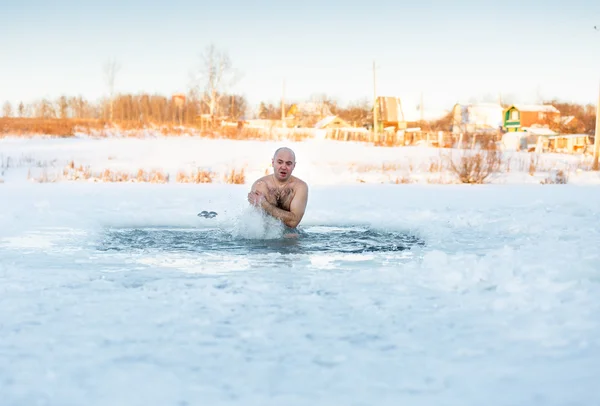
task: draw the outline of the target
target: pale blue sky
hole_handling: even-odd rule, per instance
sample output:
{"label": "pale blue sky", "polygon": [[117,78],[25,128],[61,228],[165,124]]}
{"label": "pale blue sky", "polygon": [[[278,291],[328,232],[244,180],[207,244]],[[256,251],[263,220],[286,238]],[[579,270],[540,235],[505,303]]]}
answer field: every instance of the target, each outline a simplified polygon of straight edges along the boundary
{"label": "pale blue sky", "polygon": [[44,97],[54,98],[62,94],[83,96],[95,100],[107,94],[102,67],[109,58],[116,58],[122,66],[116,80],[116,90],[126,92],[156,92],[167,95],[188,89],[190,72],[200,63],[199,54],[211,43],[228,52],[235,66],[244,75],[233,90],[245,95],[252,103],[279,100],[284,77],[287,99],[302,100],[315,93],[326,93],[344,103],[373,95],[372,60],[377,60],[378,94],[402,97],[408,103],[417,103],[422,91],[426,107],[449,108],[456,101],[497,99],[499,93],[511,101],[536,102],[539,97],[596,103],[600,78],[600,33],[592,28],[600,23],[600,1],[583,0],[505,1],[468,0],[376,1],[212,1],[133,1],[4,0],[0,8],[0,101],[30,101]]}

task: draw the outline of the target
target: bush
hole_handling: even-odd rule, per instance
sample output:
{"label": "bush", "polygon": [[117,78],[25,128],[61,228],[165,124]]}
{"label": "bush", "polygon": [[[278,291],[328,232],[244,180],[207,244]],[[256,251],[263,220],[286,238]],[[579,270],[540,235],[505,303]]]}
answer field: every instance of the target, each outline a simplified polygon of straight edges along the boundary
{"label": "bush", "polygon": [[540,184],[567,184],[568,182],[568,173],[562,170],[557,170],[549,176],[542,180]]}
{"label": "bush", "polygon": [[457,176],[460,183],[471,184],[483,184],[489,176],[499,171],[502,164],[502,157],[500,152],[493,150],[465,151],[459,159],[458,163],[450,156],[449,163],[449,169]]}

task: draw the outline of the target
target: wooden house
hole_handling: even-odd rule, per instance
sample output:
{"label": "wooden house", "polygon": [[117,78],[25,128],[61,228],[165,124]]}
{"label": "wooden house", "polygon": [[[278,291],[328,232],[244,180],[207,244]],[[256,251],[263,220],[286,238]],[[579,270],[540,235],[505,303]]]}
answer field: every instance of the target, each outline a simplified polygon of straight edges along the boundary
{"label": "wooden house", "polygon": [[505,131],[512,132],[521,131],[522,128],[527,127],[536,126],[534,125],[552,127],[557,126],[560,122],[560,111],[551,105],[512,105],[503,111],[503,127]]}
{"label": "wooden house", "polygon": [[388,128],[393,128],[394,130],[407,128],[407,123],[405,119],[401,101],[399,97],[379,96],[376,101],[377,114],[378,120],[379,131]]}
{"label": "wooden house", "polygon": [[548,149],[553,152],[566,153],[581,153],[592,152],[591,146],[593,146],[593,143],[587,134],[569,134],[565,135],[557,135],[549,137]]}

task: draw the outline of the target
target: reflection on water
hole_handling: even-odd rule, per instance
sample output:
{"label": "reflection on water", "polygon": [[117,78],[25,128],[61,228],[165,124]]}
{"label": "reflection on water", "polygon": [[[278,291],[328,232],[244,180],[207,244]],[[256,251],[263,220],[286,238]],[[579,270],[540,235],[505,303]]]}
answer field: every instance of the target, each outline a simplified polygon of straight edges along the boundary
{"label": "reflection on water", "polygon": [[241,238],[219,228],[208,229],[182,228],[128,228],[107,230],[98,248],[102,251],[129,251],[134,250],[172,252],[221,252],[229,254],[278,253],[283,254],[338,253],[388,252],[409,250],[416,245],[424,245],[424,241],[414,235],[401,232],[382,231],[359,227],[338,227],[321,226],[304,228],[297,236],[265,239],[255,239]]}

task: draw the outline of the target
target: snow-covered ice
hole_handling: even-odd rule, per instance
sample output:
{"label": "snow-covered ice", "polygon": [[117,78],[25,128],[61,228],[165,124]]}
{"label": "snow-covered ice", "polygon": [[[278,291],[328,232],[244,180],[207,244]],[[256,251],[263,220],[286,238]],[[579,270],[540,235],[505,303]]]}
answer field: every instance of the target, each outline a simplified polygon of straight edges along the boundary
{"label": "snow-covered ice", "polygon": [[[600,187],[587,185],[413,185],[316,183],[310,189],[309,207],[301,227],[309,233],[332,236],[302,252],[303,241],[281,243],[276,226],[265,228],[262,217],[246,207],[247,185],[56,183],[37,184],[22,180],[23,167],[7,170],[0,192],[0,402],[9,405],[342,405],[599,405],[597,386],[600,361],[600,205]],[[365,251],[345,250],[339,234],[371,229],[364,240]],[[380,249],[399,235],[417,236],[422,242],[404,250]],[[219,233],[230,239],[228,249],[202,245],[205,237]],[[195,216],[204,209],[220,213],[214,220]],[[39,142],[27,155],[43,159]],[[84,160],[76,150],[65,159]],[[247,155],[260,152],[259,146],[246,149]],[[337,159],[323,153],[323,164]],[[304,173],[318,172],[313,164]]]}

